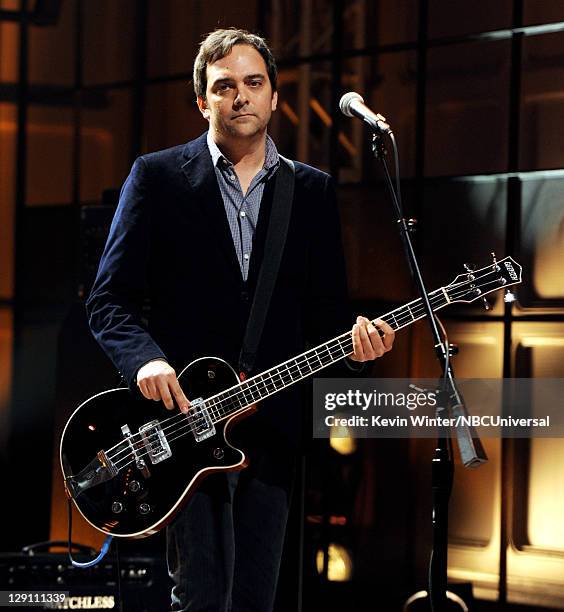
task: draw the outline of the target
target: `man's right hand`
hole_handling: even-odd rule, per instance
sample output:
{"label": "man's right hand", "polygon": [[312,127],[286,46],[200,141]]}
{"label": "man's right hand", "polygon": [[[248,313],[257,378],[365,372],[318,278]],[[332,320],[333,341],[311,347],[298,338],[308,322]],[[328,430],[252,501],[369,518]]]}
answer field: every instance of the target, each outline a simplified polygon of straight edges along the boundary
{"label": "man's right hand", "polygon": [[165,360],[157,359],[147,363],[140,368],[137,374],[137,384],[141,392],[145,398],[163,402],[166,408],[170,410],[175,409],[174,400],[182,412],[187,413],[189,409],[190,404],[178,382],[175,371]]}

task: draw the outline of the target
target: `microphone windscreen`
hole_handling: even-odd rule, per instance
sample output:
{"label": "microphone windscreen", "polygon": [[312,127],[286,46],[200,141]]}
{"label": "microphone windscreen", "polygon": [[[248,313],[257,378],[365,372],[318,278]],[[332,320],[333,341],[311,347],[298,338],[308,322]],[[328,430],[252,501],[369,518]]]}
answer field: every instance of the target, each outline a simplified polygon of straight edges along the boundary
{"label": "microphone windscreen", "polygon": [[345,115],[349,117],[353,117],[354,115],[350,109],[350,105],[354,100],[358,100],[363,103],[365,103],[361,95],[355,92],[348,92],[343,95],[340,100],[339,105],[341,112]]}

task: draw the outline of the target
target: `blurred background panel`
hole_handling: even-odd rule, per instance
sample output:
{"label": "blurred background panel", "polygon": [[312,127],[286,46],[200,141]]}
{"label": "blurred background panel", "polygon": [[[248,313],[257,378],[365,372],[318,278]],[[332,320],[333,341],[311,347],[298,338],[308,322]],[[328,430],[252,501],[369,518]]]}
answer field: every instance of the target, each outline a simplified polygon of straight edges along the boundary
{"label": "blurred background panel", "polygon": [[148,152],[170,147],[197,137],[205,130],[207,125],[196,105],[194,92],[192,86],[183,80],[162,83],[153,83],[147,86],[146,93],[146,104],[147,112],[145,113],[143,151]]}
{"label": "blurred background panel", "polygon": [[550,0],[524,0],[523,9],[523,23],[526,25],[532,25],[556,23],[564,21],[564,6],[559,2],[554,2]]}
{"label": "blurred background panel", "polygon": [[[34,13],[45,6],[47,21],[43,25],[31,28],[29,34],[29,80],[34,85],[41,85],[49,87],[72,87],[75,76],[76,54],[76,33],[77,3],[60,0],[43,1],[35,2]],[[49,61],[44,61],[47,56]]]}
{"label": "blurred background panel", "polygon": [[81,49],[83,78],[86,85],[100,85],[115,82],[133,80],[135,73],[135,52],[139,53],[143,44],[138,31],[141,25],[141,7],[145,4],[131,0],[121,0],[117,2],[110,0],[83,0],[81,25],[82,31]]}
{"label": "blurred background panel", "polygon": [[508,140],[507,135],[510,44],[507,40],[479,43],[474,42],[435,47],[429,50],[427,79],[425,172],[427,176],[490,173],[506,171],[508,161]]}
{"label": "blurred background panel", "polygon": [[265,3],[261,6],[266,31],[276,57],[281,60],[322,55],[330,53],[333,49],[334,17],[337,9],[336,4],[327,0],[276,0]]}
{"label": "blurred background panel", "polygon": [[211,10],[202,10],[202,0],[148,0],[147,7],[147,72],[149,77],[161,77],[177,75],[188,75],[190,80],[195,54],[204,34],[218,27],[229,27],[242,22],[248,30],[255,30],[258,23],[258,5],[257,1],[245,0],[235,3],[222,3],[221,15]]}
{"label": "blurred background panel", "polygon": [[523,73],[521,99],[520,132],[521,143],[520,152],[520,169],[527,170],[561,168],[564,157],[564,129],[561,119],[564,109],[564,98],[560,84],[564,78],[564,31],[540,36],[528,37],[523,40]]}
{"label": "blurred background panel", "polygon": [[564,258],[564,177],[560,171],[543,175],[534,173],[522,180],[522,189],[519,232],[520,240],[520,256],[528,271],[529,282],[519,291],[520,303],[527,310],[537,307],[552,311],[556,309],[561,312],[564,307],[564,289],[562,265]]}
{"label": "blurred background panel", "polygon": [[333,124],[332,111],[332,68],[329,62],[312,62],[280,70],[279,78],[279,105],[274,117],[270,131],[283,155],[298,159],[328,172],[330,168],[332,147],[330,146],[331,130]]}
{"label": "blurred background panel", "polygon": [[15,241],[14,228],[14,209],[13,204],[15,197],[15,161],[17,120],[16,116],[17,110],[15,104],[0,103],[0,298],[5,299],[13,298],[14,270],[14,245]]}
{"label": "blurred background panel", "polygon": [[429,38],[451,37],[475,34],[510,28],[512,24],[513,8],[513,0],[498,0],[492,3],[487,0],[477,0],[473,2],[467,2],[463,0],[434,0],[428,3],[428,34]]}
{"label": "blurred background panel", "polygon": [[105,89],[91,95],[87,104],[83,104],[80,117],[79,192],[80,202],[84,204],[95,202],[100,202],[103,191],[107,189],[119,189],[127,176],[131,165],[132,153],[132,133],[139,128],[134,123],[134,97],[132,89]]}
{"label": "blurred background panel", "polygon": [[27,148],[26,205],[31,206],[54,205],[70,205],[72,201],[73,143],[74,132],[72,108],[43,105],[29,105],[27,117]]}

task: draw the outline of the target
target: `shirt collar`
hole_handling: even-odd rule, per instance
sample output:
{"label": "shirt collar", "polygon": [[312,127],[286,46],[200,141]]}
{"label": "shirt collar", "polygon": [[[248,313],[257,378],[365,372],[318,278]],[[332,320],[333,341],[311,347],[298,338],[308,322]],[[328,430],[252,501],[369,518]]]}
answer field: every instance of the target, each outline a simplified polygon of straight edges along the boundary
{"label": "shirt collar", "polygon": [[[269,172],[280,165],[279,154],[272,138],[267,133],[266,138],[265,160],[263,168]],[[211,134],[211,131],[207,131],[207,143],[214,167],[222,167],[221,162],[225,167],[233,165],[223,154],[215,142]]]}

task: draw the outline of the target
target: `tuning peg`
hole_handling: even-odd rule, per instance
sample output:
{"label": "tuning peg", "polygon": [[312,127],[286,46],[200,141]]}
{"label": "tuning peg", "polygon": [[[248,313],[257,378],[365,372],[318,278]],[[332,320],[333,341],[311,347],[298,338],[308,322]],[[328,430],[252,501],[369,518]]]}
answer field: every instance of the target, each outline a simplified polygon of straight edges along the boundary
{"label": "tuning peg", "polygon": [[417,226],[418,222],[416,218],[409,218],[407,221],[407,227],[409,232],[411,233],[415,233],[417,229]]}
{"label": "tuning peg", "polygon": [[449,356],[454,356],[458,354],[459,353],[459,349],[458,345],[453,343],[449,343],[448,349],[449,351]]}
{"label": "tuning peg", "polygon": [[482,298],[483,302],[483,306],[486,311],[487,311],[491,310],[492,306],[491,305],[485,297]]}
{"label": "tuning peg", "polygon": [[468,280],[471,281],[475,280],[475,276],[473,274],[476,268],[476,265],[472,263],[464,263],[464,267],[468,274]]}
{"label": "tuning peg", "polygon": [[492,251],[491,254],[494,270],[499,270],[498,262],[497,261],[495,252]]}
{"label": "tuning peg", "polygon": [[516,297],[514,293],[509,289],[507,288],[505,291],[504,298],[504,302],[507,303],[512,303],[516,301]]}

